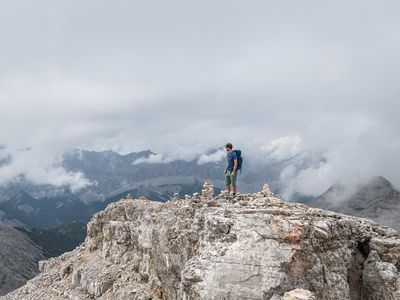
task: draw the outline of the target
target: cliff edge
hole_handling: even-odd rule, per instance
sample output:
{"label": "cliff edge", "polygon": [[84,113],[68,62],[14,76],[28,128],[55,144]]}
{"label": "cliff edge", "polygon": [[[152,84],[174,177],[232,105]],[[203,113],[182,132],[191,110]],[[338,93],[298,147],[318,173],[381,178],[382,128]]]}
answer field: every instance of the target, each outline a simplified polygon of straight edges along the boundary
{"label": "cliff edge", "polygon": [[126,199],[111,204],[103,211],[95,215],[88,225],[86,242],[73,251],[56,258],[40,262],[41,273],[21,288],[3,297],[2,300],[21,299],[59,300],[66,299],[283,299],[400,299],[400,237],[396,231],[368,220],[339,214],[299,204],[288,203],[273,195],[266,189],[259,193],[238,195],[233,198],[224,194],[212,198],[212,190],[206,188],[201,196],[197,194],[165,203],[154,202],[144,199]]}

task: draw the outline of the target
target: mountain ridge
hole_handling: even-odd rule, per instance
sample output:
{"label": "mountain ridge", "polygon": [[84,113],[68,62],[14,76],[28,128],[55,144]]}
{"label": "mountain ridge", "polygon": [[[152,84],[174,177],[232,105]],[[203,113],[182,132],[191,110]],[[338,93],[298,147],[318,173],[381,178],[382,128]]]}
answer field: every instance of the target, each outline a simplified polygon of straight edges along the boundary
{"label": "mountain ridge", "polygon": [[33,243],[26,235],[11,227],[0,223],[0,266],[1,264],[0,273],[0,295],[3,295],[21,286],[26,283],[26,281],[33,277],[39,272],[37,262],[45,258],[45,257],[39,246]]}
{"label": "mountain ridge", "polygon": [[259,193],[230,196],[224,193],[213,197],[213,185],[209,182],[204,185],[202,193],[164,203],[141,199],[125,199],[109,204],[106,209],[93,217],[87,228],[87,237],[84,243],[76,249],[61,256],[40,263],[41,273],[22,287],[0,299],[6,300],[117,299],[292,299],[287,295],[293,290],[308,297],[303,299],[345,299],[397,299],[400,295],[400,237],[397,231],[368,220],[308,207],[302,204],[288,203],[270,193],[267,187]]}
{"label": "mountain ridge", "polygon": [[356,185],[347,185],[340,183],[336,183],[325,192],[308,203],[311,206],[351,215],[370,218],[377,222],[394,228],[400,231],[400,191],[396,190],[390,182],[384,176],[376,176],[363,183]]}

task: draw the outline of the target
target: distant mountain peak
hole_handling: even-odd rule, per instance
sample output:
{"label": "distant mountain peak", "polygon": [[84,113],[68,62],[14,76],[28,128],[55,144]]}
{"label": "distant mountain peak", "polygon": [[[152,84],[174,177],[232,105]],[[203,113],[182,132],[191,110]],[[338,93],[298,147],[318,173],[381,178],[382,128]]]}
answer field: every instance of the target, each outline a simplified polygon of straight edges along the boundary
{"label": "distant mountain peak", "polygon": [[384,177],[382,176],[375,176],[370,179],[366,185],[374,186],[385,187],[391,187],[392,189],[392,185],[391,182]]}
{"label": "distant mountain peak", "polygon": [[393,189],[391,182],[382,176],[375,176],[367,180],[361,181],[358,183],[348,183],[341,181],[339,181],[334,184],[325,192],[320,196],[327,194],[334,194],[338,196],[345,195],[353,195],[360,191],[364,189],[382,189],[386,188],[387,189]]}
{"label": "distant mountain peak", "polygon": [[37,262],[45,258],[42,249],[37,245],[23,233],[12,227],[0,224],[0,237],[1,241],[0,248],[0,262],[1,266],[0,275],[0,297],[26,283],[24,282],[33,277],[38,273]]}
{"label": "distant mountain peak", "polygon": [[395,228],[400,230],[400,192],[393,187],[389,180],[382,176],[375,176],[364,182],[356,184],[352,184],[336,183],[325,192],[308,203],[311,206],[351,215],[370,218],[378,222]]}

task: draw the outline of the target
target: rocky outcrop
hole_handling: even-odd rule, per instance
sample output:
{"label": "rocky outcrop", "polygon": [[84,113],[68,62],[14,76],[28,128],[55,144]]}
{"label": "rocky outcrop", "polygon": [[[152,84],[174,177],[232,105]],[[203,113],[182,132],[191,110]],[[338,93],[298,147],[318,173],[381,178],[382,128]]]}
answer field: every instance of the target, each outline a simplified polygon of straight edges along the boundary
{"label": "rocky outcrop", "polygon": [[397,232],[368,220],[339,214],[305,206],[300,204],[286,203],[266,190],[260,193],[232,196],[223,194],[209,199],[208,194],[187,196],[182,200],[174,200],[167,203],[152,202],[145,199],[125,200],[110,204],[105,210],[97,214],[88,225],[86,242],[73,251],[40,264],[41,273],[26,285],[2,298],[2,300],[21,299],[57,300],[62,299],[310,299],[400,299],[400,239]]}
{"label": "rocky outcrop", "polygon": [[11,227],[0,224],[0,295],[3,295],[21,286],[38,273],[37,261],[45,259],[41,249],[36,245],[23,233]]}

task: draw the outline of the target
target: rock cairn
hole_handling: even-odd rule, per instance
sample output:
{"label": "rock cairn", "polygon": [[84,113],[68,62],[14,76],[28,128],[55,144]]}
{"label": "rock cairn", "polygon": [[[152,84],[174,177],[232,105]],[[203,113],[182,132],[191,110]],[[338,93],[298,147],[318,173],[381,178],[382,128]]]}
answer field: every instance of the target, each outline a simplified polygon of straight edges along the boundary
{"label": "rock cairn", "polygon": [[172,201],[178,201],[180,198],[179,193],[174,193],[172,199]]}
{"label": "rock cairn", "polygon": [[208,200],[212,199],[214,192],[214,186],[211,180],[206,180],[204,184],[203,185],[202,194],[202,198],[204,198]]}
{"label": "rock cairn", "polygon": [[263,189],[262,192],[266,195],[270,195],[272,194],[269,187],[268,183],[266,183],[263,185]]}

